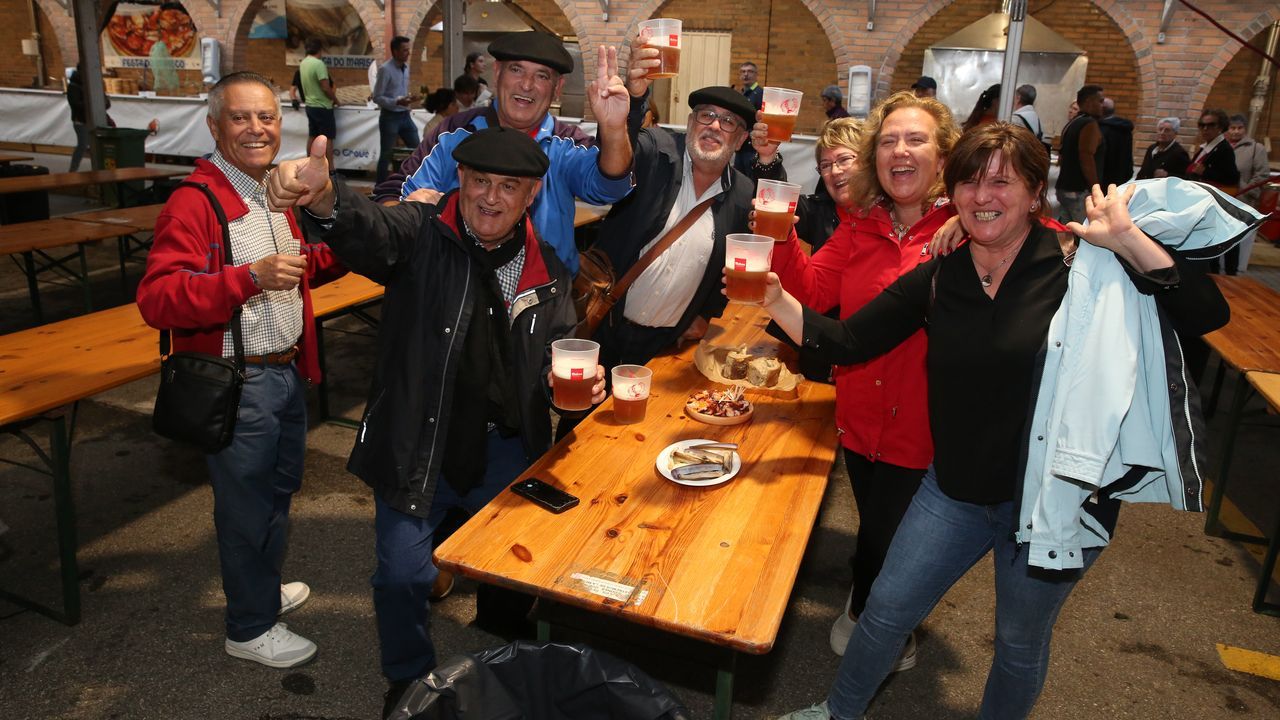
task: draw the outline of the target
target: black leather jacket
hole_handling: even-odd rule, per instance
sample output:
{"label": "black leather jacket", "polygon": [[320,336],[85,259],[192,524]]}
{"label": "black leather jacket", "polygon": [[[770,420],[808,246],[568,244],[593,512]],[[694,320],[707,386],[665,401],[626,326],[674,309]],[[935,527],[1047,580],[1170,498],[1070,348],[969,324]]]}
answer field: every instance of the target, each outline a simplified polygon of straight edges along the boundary
{"label": "black leather jacket", "polygon": [[[382,208],[338,182],[338,217],[328,229],[308,217],[306,221],[351,270],[386,286],[377,343],[377,358],[366,406],[348,467],[393,508],[417,517],[426,517],[434,494],[449,433],[454,386],[479,278],[476,265],[454,225],[457,192],[448,193],[437,206],[415,202]],[[526,259],[519,292],[512,304],[510,338],[519,399],[520,435],[528,461],[534,460],[550,447],[549,392],[545,378],[550,367],[549,342],[569,335],[576,322],[569,274],[551,248],[536,237],[531,222],[526,221]]]}

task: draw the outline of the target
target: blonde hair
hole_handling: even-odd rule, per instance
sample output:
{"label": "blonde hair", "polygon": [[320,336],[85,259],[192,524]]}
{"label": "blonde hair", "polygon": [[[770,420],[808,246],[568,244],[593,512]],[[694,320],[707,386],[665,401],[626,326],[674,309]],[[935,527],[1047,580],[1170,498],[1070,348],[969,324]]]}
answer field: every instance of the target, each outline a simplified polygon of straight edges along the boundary
{"label": "blonde hair", "polygon": [[823,151],[839,147],[845,147],[857,153],[859,149],[858,145],[862,134],[863,120],[849,117],[835,119],[828,122],[821,129],[815,148],[815,161],[820,163]]}
{"label": "blonde hair", "polygon": [[[908,91],[901,91],[892,95],[873,109],[862,126],[861,136],[857,150],[862,169],[852,180],[852,198],[854,206],[871,207],[884,193],[877,176],[876,150],[884,122],[895,111],[916,107],[926,112],[934,118],[936,126],[933,139],[942,160],[948,157],[960,136],[960,132],[949,109],[935,98],[920,98]],[[945,193],[942,175],[940,170],[925,200],[926,206]]]}

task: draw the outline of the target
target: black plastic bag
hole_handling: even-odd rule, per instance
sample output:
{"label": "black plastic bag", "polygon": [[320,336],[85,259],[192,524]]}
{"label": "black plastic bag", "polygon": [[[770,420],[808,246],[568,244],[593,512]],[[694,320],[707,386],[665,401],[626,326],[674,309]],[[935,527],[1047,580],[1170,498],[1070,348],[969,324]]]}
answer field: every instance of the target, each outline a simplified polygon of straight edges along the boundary
{"label": "black plastic bag", "polygon": [[406,689],[390,716],[391,720],[689,720],[688,712],[675,696],[635,666],[586,646],[554,643],[542,644],[519,641],[503,646],[451,659]]}

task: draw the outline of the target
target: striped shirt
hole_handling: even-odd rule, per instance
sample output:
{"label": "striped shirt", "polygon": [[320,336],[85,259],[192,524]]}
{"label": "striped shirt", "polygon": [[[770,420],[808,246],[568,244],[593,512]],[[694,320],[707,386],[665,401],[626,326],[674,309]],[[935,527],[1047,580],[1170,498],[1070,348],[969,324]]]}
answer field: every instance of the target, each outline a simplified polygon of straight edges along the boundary
{"label": "striped shirt", "polygon": [[[270,212],[267,205],[265,181],[260,183],[233,166],[216,149],[209,159],[225,176],[249,209],[247,214],[229,222],[232,260],[237,266],[249,264],[274,254],[301,255],[300,240],[294,237],[285,214]],[[259,355],[286,351],[297,343],[303,328],[303,303],[299,286],[289,290],[259,292],[247,300],[241,314],[246,355]],[[223,338],[223,357],[234,357],[232,334],[229,327]]]}

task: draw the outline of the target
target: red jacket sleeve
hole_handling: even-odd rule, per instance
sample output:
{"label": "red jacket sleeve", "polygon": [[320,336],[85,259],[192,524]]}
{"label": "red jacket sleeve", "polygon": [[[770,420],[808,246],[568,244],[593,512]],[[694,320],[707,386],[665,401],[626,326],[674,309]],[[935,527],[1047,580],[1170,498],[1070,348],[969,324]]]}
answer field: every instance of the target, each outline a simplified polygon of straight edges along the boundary
{"label": "red jacket sleeve", "polygon": [[822,314],[839,304],[843,275],[850,262],[855,224],[847,221],[841,223],[820,250],[811,257],[806,256],[792,233],[792,238],[775,246],[772,264],[773,271],[778,274],[783,287],[804,305]]}
{"label": "red jacket sleeve", "polygon": [[[259,291],[250,278],[247,264],[222,268],[221,231],[209,205],[200,197],[200,204],[185,205],[172,202],[157,219],[153,245],[148,255],[145,274],[138,287],[137,302],[141,315],[150,326],[160,329],[197,329],[221,326],[229,321],[234,310]],[[187,195],[195,191],[180,191],[175,195]]]}

